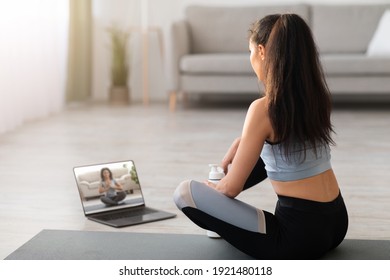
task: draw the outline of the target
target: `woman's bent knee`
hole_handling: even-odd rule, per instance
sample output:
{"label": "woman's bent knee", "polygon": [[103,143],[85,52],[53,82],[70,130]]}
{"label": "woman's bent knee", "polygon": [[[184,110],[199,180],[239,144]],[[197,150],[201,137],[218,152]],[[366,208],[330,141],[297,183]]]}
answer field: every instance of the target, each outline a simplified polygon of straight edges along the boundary
{"label": "woman's bent knee", "polygon": [[174,201],[178,208],[181,210],[186,207],[189,207],[196,208],[195,202],[194,201],[192,197],[191,186],[191,180],[186,180],[179,184],[174,193]]}

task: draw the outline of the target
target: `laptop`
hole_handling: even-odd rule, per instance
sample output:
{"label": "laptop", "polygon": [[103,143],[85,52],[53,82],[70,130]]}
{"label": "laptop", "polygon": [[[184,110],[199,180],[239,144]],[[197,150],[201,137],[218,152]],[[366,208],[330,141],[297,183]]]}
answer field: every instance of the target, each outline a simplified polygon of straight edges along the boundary
{"label": "laptop", "polygon": [[131,160],[122,161],[73,167],[73,170],[79,192],[84,213],[88,219],[107,225],[114,227],[122,227],[162,220],[172,218],[176,216],[175,214],[152,208],[146,206],[139,179],[134,162]]}

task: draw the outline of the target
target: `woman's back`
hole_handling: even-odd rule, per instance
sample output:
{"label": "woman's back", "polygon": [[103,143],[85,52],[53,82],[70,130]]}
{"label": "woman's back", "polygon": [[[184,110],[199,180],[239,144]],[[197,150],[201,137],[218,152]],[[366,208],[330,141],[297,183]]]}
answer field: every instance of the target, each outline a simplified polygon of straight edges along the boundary
{"label": "woman's back", "polygon": [[275,144],[277,141],[274,130],[269,120],[265,120],[268,116],[267,107],[262,105],[267,102],[267,97],[263,97],[260,102],[253,103],[254,106],[258,106],[258,110],[252,110],[257,113],[251,117],[255,119],[262,117],[264,123],[268,124],[269,138],[265,139],[264,143],[259,143],[262,147],[262,156],[267,174],[276,193],[280,195],[305,199],[322,202],[328,202],[334,200],[339,194],[339,187],[330,162],[330,148],[328,144],[324,143],[319,144],[315,149],[308,144],[302,145],[299,143],[290,146],[289,155],[286,155],[281,143]]}

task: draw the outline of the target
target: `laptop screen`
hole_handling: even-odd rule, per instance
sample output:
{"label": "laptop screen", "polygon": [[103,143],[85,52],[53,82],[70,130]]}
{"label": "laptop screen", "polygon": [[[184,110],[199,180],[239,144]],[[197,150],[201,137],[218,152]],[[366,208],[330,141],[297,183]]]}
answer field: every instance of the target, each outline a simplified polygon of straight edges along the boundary
{"label": "laptop screen", "polygon": [[132,160],[127,161],[113,162],[109,163],[75,167],[74,172],[83,208],[86,215],[102,212],[137,206],[144,205],[144,200],[135,166]]}

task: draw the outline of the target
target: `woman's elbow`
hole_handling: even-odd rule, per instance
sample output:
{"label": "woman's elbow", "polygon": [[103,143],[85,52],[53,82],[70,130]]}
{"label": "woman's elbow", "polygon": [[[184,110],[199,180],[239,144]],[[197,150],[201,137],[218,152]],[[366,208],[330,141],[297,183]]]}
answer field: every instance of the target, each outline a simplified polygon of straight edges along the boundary
{"label": "woman's elbow", "polygon": [[228,189],[222,192],[225,196],[226,196],[230,198],[234,198],[242,191],[235,189]]}
{"label": "woman's elbow", "polygon": [[242,188],[236,186],[240,185],[236,183],[238,182],[232,182],[228,177],[230,176],[228,175],[224,178],[223,178],[217,186],[216,188],[222,193],[226,196],[230,198],[235,198],[242,190]]}

